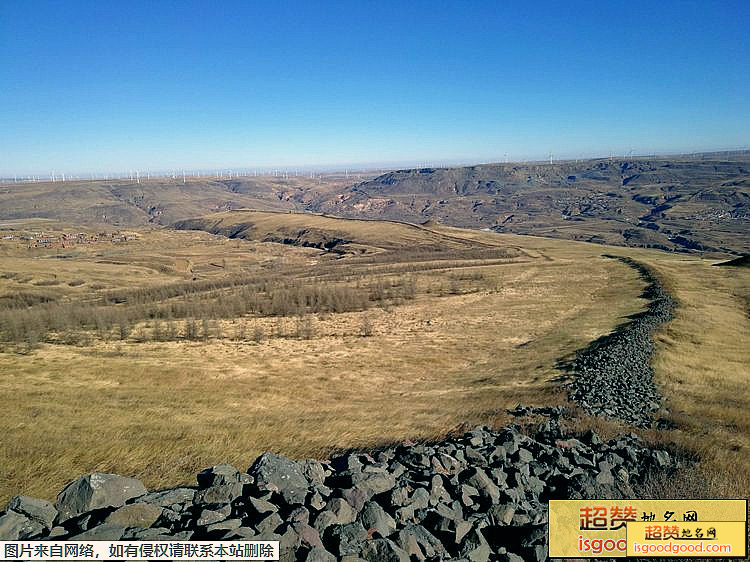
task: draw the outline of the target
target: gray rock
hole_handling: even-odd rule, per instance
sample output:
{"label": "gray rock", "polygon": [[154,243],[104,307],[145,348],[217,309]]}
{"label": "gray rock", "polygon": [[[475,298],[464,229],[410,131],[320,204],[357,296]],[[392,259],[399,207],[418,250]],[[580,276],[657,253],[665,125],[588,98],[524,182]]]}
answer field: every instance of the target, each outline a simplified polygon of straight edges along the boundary
{"label": "gray rock", "polygon": [[33,521],[38,523],[47,529],[51,529],[58,512],[51,503],[45,500],[26,496],[15,496],[9,503],[7,509],[11,510],[26,516]]}
{"label": "gray rock", "polygon": [[335,522],[343,525],[351,523],[356,520],[356,514],[349,502],[342,498],[332,498],[327,505],[327,510],[333,513],[335,517]]}
{"label": "gray rock", "polygon": [[68,540],[75,541],[93,541],[106,540],[110,541],[121,540],[126,531],[125,527],[113,525],[103,524],[87,530],[77,535],[71,536]]}
{"label": "gray rock", "polygon": [[288,505],[295,505],[304,504],[309,484],[298,464],[286,458],[270,453],[263,453],[247,471],[253,477],[258,490],[277,492]]}
{"label": "gray rock", "polygon": [[231,512],[230,506],[224,506],[223,508],[215,509],[210,509],[206,508],[201,511],[196,523],[199,526],[205,526],[222,521],[228,518]]}
{"label": "gray rock", "polygon": [[324,510],[319,513],[314,520],[313,526],[321,536],[327,528],[333,525],[341,524],[338,519],[336,515],[332,512],[328,510]]}
{"label": "gray rock", "polygon": [[158,506],[146,503],[135,503],[123,506],[108,515],[103,524],[128,528],[134,527],[143,528],[151,527],[161,516],[164,509]]}
{"label": "gray rock", "polygon": [[247,500],[247,504],[248,512],[257,516],[261,516],[278,511],[278,507],[274,504],[268,501],[259,498],[249,497]]}
{"label": "gray rock", "polygon": [[665,468],[671,466],[671,459],[669,455],[666,451],[660,450],[655,450],[652,454],[655,463],[658,468]]}
{"label": "gray rock", "polygon": [[490,560],[491,550],[489,545],[482,533],[479,529],[474,529],[465,536],[461,544],[460,551],[461,556],[472,562],[486,562]]}
{"label": "gray rock", "polygon": [[443,558],[448,556],[446,549],[440,541],[426,529],[420,525],[409,525],[398,532],[395,542],[410,556],[414,556],[419,560],[424,560],[427,558]]}
{"label": "gray rock", "polygon": [[283,522],[283,519],[275,512],[270,514],[263,519],[254,526],[260,536],[262,537],[267,534],[274,533]]}
{"label": "gray rock", "polygon": [[170,531],[168,528],[160,527],[156,527],[154,528],[132,528],[128,529],[123,533],[122,540],[147,540],[159,536],[168,535]]}
{"label": "gray rock", "polygon": [[503,505],[498,505],[490,507],[488,511],[488,518],[491,525],[496,526],[505,526],[510,525],[515,514],[515,508],[510,504]]}
{"label": "gray rock", "polygon": [[214,486],[241,483],[241,474],[239,470],[233,466],[228,464],[222,464],[209,468],[205,469],[197,475],[197,479],[198,485],[202,488],[208,488]]}
{"label": "gray rock", "polygon": [[364,505],[363,510],[358,514],[358,519],[365,529],[368,530],[368,533],[371,537],[373,532],[377,532],[381,538],[385,538],[391,535],[396,529],[396,524],[393,518],[383,510],[381,506],[375,502],[371,501]]}
{"label": "gray rock", "polygon": [[9,541],[24,539],[32,537],[39,534],[45,529],[44,525],[24,515],[11,510],[8,510],[4,515],[0,516],[0,540]]}
{"label": "gray rock", "polygon": [[279,559],[280,562],[295,562],[296,558],[295,552],[300,546],[301,542],[298,534],[291,525],[286,527],[279,541],[280,558]]}
{"label": "gray rock", "polygon": [[388,539],[382,539],[368,540],[361,552],[361,557],[368,562],[410,562],[409,555],[392,541]]}
{"label": "gray rock", "polygon": [[231,536],[226,537],[226,540],[240,539],[241,540],[253,540],[257,537],[257,533],[250,527],[241,526],[226,534],[231,535]]}
{"label": "gray rock", "polygon": [[194,498],[195,505],[219,505],[231,503],[242,495],[244,485],[240,482],[233,482],[231,483],[214,485],[197,491]]}
{"label": "gray rock", "polygon": [[137,479],[107,473],[92,473],[68,484],[58,496],[55,506],[58,512],[57,522],[62,523],[76,516],[98,508],[109,507],[119,507],[125,504],[128,500],[144,495],[147,491],[143,484]]}
{"label": "gray rock", "polygon": [[360,523],[356,522],[345,525],[335,525],[328,528],[324,534],[324,543],[328,550],[339,557],[346,555],[358,555],[364,542],[368,538],[367,533],[363,526]]}
{"label": "gray rock", "polygon": [[54,538],[65,537],[68,533],[65,528],[60,526],[57,526],[52,528],[46,538],[50,540]]}
{"label": "gray rock", "polygon": [[367,493],[368,500],[374,495],[383,493],[392,489],[395,485],[395,477],[390,474],[384,473],[372,473],[364,472],[351,475],[354,487]]}
{"label": "gray rock", "polygon": [[226,519],[222,521],[211,524],[206,526],[206,532],[212,533],[219,531],[234,531],[238,529],[242,526],[242,520],[238,518],[233,518],[231,519]]}
{"label": "gray rock", "polygon": [[356,486],[341,490],[340,492],[342,497],[347,501],[356,512],[359,512],[371,496],[365,491]]}
{"label": "gray rock", "polygon": [[310,548],[314,548],[318,547],[322,549],[323,545],[319,532],[314,528],[303,522],[294,522],[292,525],[300,540],[301,545]]}
{"label": "gray rock", "polygon": [[320,462],[312,460],[305,460],[302,466],[302,472],[306,479],[312,484],[323,484],[325,479],[325,471],[322,464]]}
{"label": "gray rock", "polygon": [[163,507],[172,507],[176,505],[184,505],[192,503],[195,495],[195,490],[191,488],[176,488],[173,489],[149,493],[138,498],[136,502],[143,502]]}
{"label": "gray rock", "polygon": [[321,547],[313,547],[308,553],[305,559],[304,558],[305,562],[336,562],[336,557],[325,549]]}
{"label": "gray rock", "polygon": [[481,496],[485,498],[492,504],[497,504],[500,497],[500,490],[489,477],[483,469],[479,468],[474,468],[470,476],[464,482],[476,488]]}

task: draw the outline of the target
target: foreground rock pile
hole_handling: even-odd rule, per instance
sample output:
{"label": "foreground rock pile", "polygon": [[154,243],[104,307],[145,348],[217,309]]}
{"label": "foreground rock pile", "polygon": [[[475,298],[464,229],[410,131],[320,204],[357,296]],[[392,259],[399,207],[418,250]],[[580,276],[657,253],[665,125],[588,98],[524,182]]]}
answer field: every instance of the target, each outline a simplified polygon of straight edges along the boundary
{"label": "foreground rock pile", "polygon": [[645,266],[628,258],[617,258],[639,271],[642,277],[648,284],[643,294],[650,302],[645,313],[638,315],[611,334],[600,338],[578,353],[574,361],[565,368],[576,375],[569,387],[570,398],[578,403],[590,414],[617,418],[638,427],[647,427],[653,424],[652,414],[660,408],[661,397],[654,383],[653,372],[650,364],[654,349],[652,333],[659,325],[672,319],[676,302],[663,288],[651,270]]}
{"label": "foreground rock pile", "polygon": [[312,460],[297,462],[266,452],[244,473],[229,465],[216,466],[197,474],[197,485],[148,493],[139,480],[96,472],[71,483],[60,493],[55,504],[27,497],[13,498],[0,518],[0,539],[109,540],[125,539],[172,540],[280,540],[283,561],[369,560],[374,561],[445,560],[544,560],[547,556],[547,500],[588,497],[634,497],[633,487],[652,471],[675,469],[677,462],[665,451],[649,449],[632,433],[604,443],[593,431],[577,438],[560,428],[562,408],[518,408],[511,413],[517,416],[534,415],[535,431],[524,431],[516,424],[496,431],[481,427],[459,437],[432,444],[402,444],[371,453],[350,453],[322,462]]}

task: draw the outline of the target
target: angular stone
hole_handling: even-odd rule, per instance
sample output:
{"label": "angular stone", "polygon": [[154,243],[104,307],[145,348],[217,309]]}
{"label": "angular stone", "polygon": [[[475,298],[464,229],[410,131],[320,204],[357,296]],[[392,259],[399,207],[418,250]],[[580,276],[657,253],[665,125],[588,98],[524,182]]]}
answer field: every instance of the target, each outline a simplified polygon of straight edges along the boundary
{"label": "angular stone", "polygon": [[103,524],[128,528],[136,527],[141,528],[149,528],[159,519],[164,509],[158,506],[146,503],[135,503],[120,507],[115,511],[108,515]]}
{"label": "angular stone", "polygon": [[440,541],[426,529],[420,525],[409,525],[399,531],[395,542],[405,551],[411,556],[415,556],[419,560],[423,560],[426,558],[443,558],[448,556],[446,549]]}
{"label": "angular stone", "polygon": [[197,475],[197,479],[198,485],[202,488],[207,488],[213,486],[240,483],[241,473],[237,468],[228,464],[222,464],[209,468],[205,469]]}
{"label": "angular stone", "polygon": [[214,485],[197,491],[194,498],[195,505],[219,505],[231,503],[242,495],[244,485],[240,482],[233,482],[231,483]]}
{"label": "angular stone", "polygon": [[323,484],[325,479],[325,471],[322,464],[320,462],[312,460],[305,460],[302,466],[302,472],[306,479],[312,484]]}
{"label": "angular stone", "polygon": [[515,508],[510,504],[503,505],[498,505],[490,507],[488,511],[488,518],[491,525],[496,526],[505,526],[510,525],[515,514]]}
{"label": "angular stone", "polygon": [[171,507],[178,504],[183,505],[192,503],[195,495],[195,490],[191,488],[175,488],[175,489],[153,492],[145,495],[138,498],[137,503],[143,502],[164,507]]}
{"label": "angular stone", "polygon": [[222,521],[228,518],[231,512],[230,506],[223,506],[225,507],[214,510],[210,509],[203,509],[196,523],[199,526],[205,526]]}
{"label": "angular stone", "polygon": [[168,535],[170,532],[169,528],[159,527],[153,528],[131,528],[126,530],[122,537],[122,540],[144,540],[163,535]]}
{"label": "angular stone", "polygon": [[467,534],[461,544],[460,551],[461,556],[472,562],[485,562],[489,561],[491,552],[490,546],[479,529],[475,529]]}
{"label": "angular stone", "polygon": [[497,504],[500,496],[500,490],[489,477],[481,468],[475,468],[465,482],[477,489],[481,496],[488,500],[490,504]]}
{"label": "angular stone", "polygon": [[357,486],[341,490],[340,492],[342,496],[351,506],[356,512],[359,512],[368,500],[370,496],[369,494],[361,489]]}
{"label": "angular stone", "polygon": [[328,528],[324,534],[324,543],[329,551],[338,556],[358,554],[363,544],[368,537],[365,529],[360,523],[357,522],[345,525],[335,525]]}
{"label": "angular stone", "polygon": [[656,450],[652,452],[652,457],[655,463],[658,468],[665,468],[671,466],[671,459],[667,451],[660,450]]}
{"label": "angular stone", "polygon": [[304,504],[308,490],[309,484],[298,464],[284,457],[269,453],[263,453],[247,471],[254,478],[257,489],[264,491],[270,491],[279,493],[287,504],[292,505]]}
{"label": "angular stone", "polygon": [[388,539],[382,539],[368,540],[361,552],[361,557],[368,562],[410,562],[409,555],[392,541]]}
{"label": "angular stone", "polygon": [[313,523],[313,527],[317,530],[321,536],[327,528],[331,526],[336,524],[340,524],[335,514],[329,510],[324,510],[319,513],[316,517]]}
{"label": "angular stone", "polygon": [[301,542],[299,536],[292,526],[285,526],[285,529],[279,541],[280,562],[295,562],[296,558],[295,553],[300,546]]}
{"label": "angular stone", "polygon": [[336,523],[344,525],[354,522],[356,519],[356,514],[349,502],[342,498],[332,498],[327,505],[327,510],[333,513],[336,519]]}
{"label": "angular stone", "polygon": [[251,540],[257,537],[257,533],[250,527],[241,526],[228,533],[229,536],[225,537],[225,541],[226,540],[238,539]]}
{"label": "angular stone", "polygon": [[352,482],[356,488],[360,489],[368,494],[368,499],[375,495],[383,493],[392,489],[395,485],[395,479],[391,474],[383,473],[370,473],[365,472],[352,475]]}
{"label": "angular stone", "polygon": [[125,504],[128,500],[144,495],[147,491],[143,484],[137,479],[107,473],[92,473],[68,484],[58,496],[55,506],[58,512],[57,522],[62,523],[80,514],[96,509],[107,507],[119,507]]}
{"label": "angular stone", "polygon": [[259,535],[263,536],[270,533],[274,533],[283,522],[283,519],[278,515],[280,514],[274,512],[265,517],[265,518],[256,524],[255,527]]}
{"label": "angular stone", "polygon": [[445,487],[442,476],[436,474],[432,478],[430,484],[430,494],[429,503],[433,506],[445,501],[451,501],[452,499]]}
{"label": "angular stone", "polygon": [[48,529],[52,528],[55,519],[57,515],[57,511],[51,503],[45,500],[26,496],[17,496],[12,498],[8,505],[8,509],[24,515]]}
{"label": "angular stone", "polygon": [[249,512],[258,516],[261,516],[278,511],[278,507],[274,504],[268,501],[259,498],[249,497],[247,501],[247,507]]}
{"label": "angular stone", "polygon": [[310,548],[314,548],[316,547],[323,548],[323,544],[318,531],[314,528],[303,522],[296,522],[292,524],[293,528],[299,537],[301,545]]}
{"label": "angular stone", "polygon": [[467,484],[462,484],[460,487],[460,499],[463,505],[467,507],[474,505],[473,497],[478,497],[479,493],[477,489]]}
{"label": "angular stone", "polygon": [[430,495],[428,491],[424,488],[420,488],[422,487],[416,489],[406,504],[413,509],[426,509],[430,504]]}
{"label": "angular stone", "polygon": [[518,462],[526,464],[530,463],[534,460],[534,456],[532,452],[524,448],[519,448],[516,454]]}
{"label": "angular stone", "polygon": [[9,541],[24,539],[37,535],[45,529],[44,525],[31,519],[24,515],[11,510],[8,510],[5,514],[0,517],[0,540]]}
{"label": "angular stone", "polygon": [[378,533],[380,537],[385,538],[391,535],[396,529],[396,524],[393,518],[383,510],[382,506],[372,501],[365,504],[358,517],[358,519],[371,536],[373,531]]}
{"label": "angular stone", "polygon": [[238,518],[231,518],[233,519],[228,519],[215,523],[206,526],[206,531],[211,533],[221,531],[234,531],[242,526],[242,520]]}
{"label": "angular stone", "polygon": [[112,525],[102,524],[87,530],[77,535],[71,536],[68,540],[75,541],[97,541],[101,540],[114,541],[120,540],[123,536],[126,530],[126,527]]}
{"label": "angular stone", "polygon": [[306,562],[336,562],[336,557],[325,549],[321,547],[314,547],[307,553],[307,557],[303,560]]}

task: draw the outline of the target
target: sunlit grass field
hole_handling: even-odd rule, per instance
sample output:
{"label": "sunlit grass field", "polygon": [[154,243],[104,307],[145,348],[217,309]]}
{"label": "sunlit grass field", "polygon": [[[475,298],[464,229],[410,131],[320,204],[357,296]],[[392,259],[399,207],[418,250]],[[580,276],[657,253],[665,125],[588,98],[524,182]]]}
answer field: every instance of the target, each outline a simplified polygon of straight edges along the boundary
{"label": "sunlit grass field", "polygon": [[[648,433],[651,439],[673,441],[705,456],[703,471],[727,482],[726,494],[740,492],[748,462],[748,393],[746,389],[750,327],[746,310],[747,271],[713,267],[697,258],[537,238],[438,228],[439,232],[468,244],[510,251],[508,260],[455,255],[414,256],[413,244],[377,263],[349,255],[333,260],[314,249],[229,239],[196,232],[143,231],[139,242],[117,248],[118,257],[103,265],[94,248],[65,260],[54,287],[33,285],[49,274],[50,258],[8,250],[2,259],[4,271],[32,276],[4,278],[0,287],[4,294],[42,290],[54,292],[59,301],[77,302],[107,291],[142,285],[150,287],[236,275],[283,275],[308,282],[315,277],[368,294],[367,305],[315,312],[212,317],[204,320],[209,329],[190,340],[181,336],[188,319],[174,318],[176,338],[155,338],[153,319],[133,320],[124,339],[116,326],[67,343],[55,334],[33,346],[8,341],[0,355],[0,399],[5,405],[1,458],[0,503],[19,493],[51,498],[71,479],[95,469],[140,477],[150,488],[193,482],[197,470],[226,461],[245,469],[259,453],[269,450],[296,457],[324,458],[337,450],[411,439],[432,439],[477,423],[501,424],[509,421],[504,410],[518,404],[564,403],[556,361],[605,333],[643,307],[642,284],[635,271],[601,254],[626,253],[654,267],[682,303],[675,321],[661,332],[655,367],[679,428],[675,432]],[[408,279],[409,293],[387,291],[401,286]],[[105,288],[92,290],[88,272]],[[386,294],[373,294],[378,278]],[[85,281],[71,288],[68,277]]]}

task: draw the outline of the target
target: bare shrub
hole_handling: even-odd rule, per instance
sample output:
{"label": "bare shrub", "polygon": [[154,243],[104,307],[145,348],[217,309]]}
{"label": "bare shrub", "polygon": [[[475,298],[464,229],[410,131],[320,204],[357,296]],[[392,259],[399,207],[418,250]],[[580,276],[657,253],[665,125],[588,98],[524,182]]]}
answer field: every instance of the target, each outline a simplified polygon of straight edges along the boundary
{"label": "bare shrub", "polygon": [[373,334],[373,327],[371,319],[368,313],[362,316],[360,328],[360,332],[361,336],[366,337],[371,337]]}

